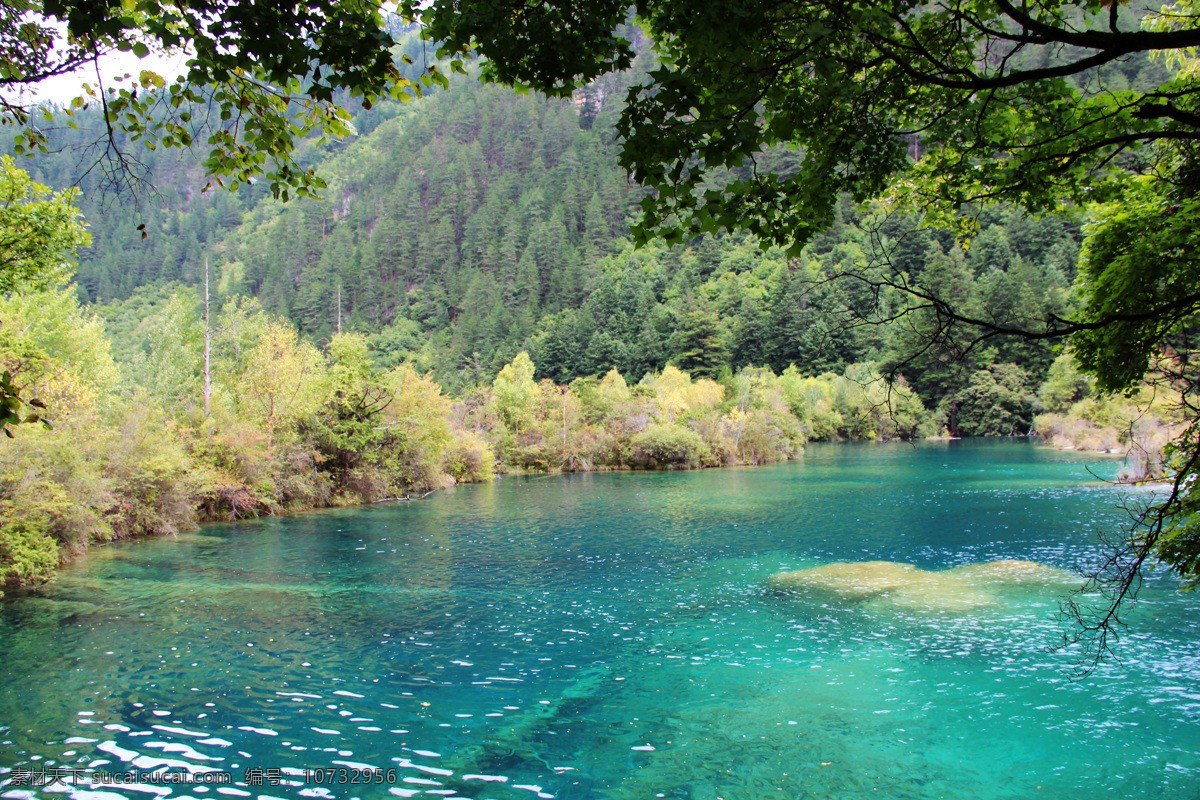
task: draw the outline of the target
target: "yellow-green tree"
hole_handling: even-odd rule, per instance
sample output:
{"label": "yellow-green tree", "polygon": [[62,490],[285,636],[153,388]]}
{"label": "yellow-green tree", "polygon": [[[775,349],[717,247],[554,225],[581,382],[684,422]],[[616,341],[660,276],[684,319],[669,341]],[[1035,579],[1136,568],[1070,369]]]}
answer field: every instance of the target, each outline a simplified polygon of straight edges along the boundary
{"label": "yellow-green tree", "polygon": [[267,454],[271,455],[277,431],[281,424],[311,412],[320,403],[325,374],[323,355],[313,346],[300,338],[294,328],[281,322],[271,321],[267,325],[258,343],[248,354],[239,389],[246,405],[246,410],[261,422],[266,432]]}
{"label": "yellow-green tree", "polygon": [[16,167],[11,157],[0,158],[0,293],[49,289],[63,284],[74,274],[76,249],[89,243],[90,239],[74,203],[78,193],[76,189],[57,193],[30,179],[28,173]]}
{"label": "yellow-green tree", "polygon": [[47,413],[57,418],[96,407],[119,382],[120,376],[113,362],[103,324],[80,308],[74,290],[62,289],[14,292],[0,298],[0,364],[11,373],[24,396],[41,399],[48,407]]}
{"label": "yellow-green tree", "polygon": [[452,439],[449,423],[451,400],[444,395],[440,386],[428,375],[419,375],[411,363],[404,363],[387,374],[384,380],[392,395],[392,401],[381,415],[381,427],[397,440],[386,459],[390,470],[401,477],[407,485],[423,488],[437,486],[441,478],[445,451]]}
{"label": "yellow-green tree", "polygon": [[535,421],[539,395],[538,385],[534,380],[535,367],[527,352],[521,351],[511,363],[503,367],[493,382],[493,402],[506,428],[513,433],[519,434],[527,430]]}
{"label": "yellow-green tree", "polygon": [[[90,239],[74,205],[75,192],[53,193],[46,187],[32,181],[26,172],[15,167],[11,158],[3,157],[0,161],[0,294],[10,295],[51,290],[67,280],[73,273],[77,248],[88,243]],[[41,414],[28,412],[23,419],[19,412],[24,402],[20,393],[21,378],[14,380],[16,372],[32,364],[45,363],[41,354],[30,349],[23,329],[7,317],[0,319],[8,353],[4,372],[0,377],[0,429],[10,436],[9,426],[25,421],[39,421]],[[34,396],[27,401],[35,407],[44,407],[45,401]]]}
{"label": "yellow-green tree", "polygon": [[667,365],[658,376],[650,380],[647,384],[654,390],[659,420],[671,423],[691,412],[714,407],[721,402],[724,396],[724,387],[712,380],[703,378],[693,383],[688,374],[671,365]]}

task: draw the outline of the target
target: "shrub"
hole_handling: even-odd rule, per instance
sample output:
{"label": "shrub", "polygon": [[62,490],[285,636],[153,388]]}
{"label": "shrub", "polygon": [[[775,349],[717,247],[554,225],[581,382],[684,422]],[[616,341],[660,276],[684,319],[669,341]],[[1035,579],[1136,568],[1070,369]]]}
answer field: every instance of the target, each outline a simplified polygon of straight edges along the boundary
{"label": "shrub", "polygon": [[367,464],[350,470],[346,475],[345,486],[347,490],[358,498],[356,502],[363,503],[369,503],[386,496],[388,489],[388,483],[386,475],[378,468]]}
{"label": "shrub", "polygon": [[748,414],[739,445],[741,462],[755,465],[788,460],[803,452],[803,433],[797,420],[787,412],[773,409],[761,409]]}
{"label": "shrub", "polygon": [[676,424],[661,424],[652,426],[638,434],[632,440],[629,461],[632,466],[647,469],[682,469],[695,468],[711,456],[710,449],[696,432],[682,427]]}
{"label": "shrub", "polygon": [[171,534],[195,528],[195,509],[200,487],[191,471],[191,460],[165,418],[150,408],[132,402],[126,409],[107,442],[104,475],[115,501],[107,517],[116,538]]}
{"label": "shrub", "polygon": [[624,461],[624,451],[627,440],[618,438],[613,432],[605,428],[590,428],[582,441],[583,454],[592,468],[610,468],[623,466]]}
{"label": "shrub", "polygon": [[1166,392],[1154,392],[1144,388],[1130,396],[1106,395],[1086,397],[1074,403],[1067,412],[1041,414],[1034,419],[1037,433],[1049,444],[1062,448],[1126,453],[1126,466],[1118,473],[1118,480],[1132,482],[1160,479],[1165,475],[1163,448],[1182,430],[1177,411],[1179,399]]}
{"label": "shrub", "polygon": [[45,582],[51,577],[60,560],[58,546],[52,537],[48,535],[47,525],[24,517],[8,520],[0,529],[0,597],[4,596],[2,588],[11,588],[22,585],[31,585]]}
{"label": "shrub", "polygon": [[202,521],[231,521],[239,519],[256,517],[269,510],[269,505],[249,486],[218,476],[213,480],[205,485],[198,499],[198,513]]}
{"label": "shrub", "polygon": [[490,480],[494,473],[495,456],[478,434],[467,431],[457,431],[444,452],[444,467],[446,472],[458,482],[477,482]]}
{"label": "shrub", "polygon": [[336,487],[333,476],[319,468],[321,461],[320,455],[309,447],[297,442],[286,443],[278,449],[275,459],[270,463],[273,471],[274,498],[282,508],[303,509],[326,507],[333,499]]}
{"label": "shrub", "polygon": [[693,416],[688,422],[690,429],[698,434],[708,450],[708,455],[704,462],[704,466],[720,466],[738,463],[737,440],[741,432],[741,421],[747,416],[735,408],[728,416],[722,417],[715,409]]}
{"label": "shrub", "polygon": [[83,552],[91,540],[107,540],[114,534],[105,516],[116,501],[101,473],[107,443],[91,428],[79,431],[73,420],[50,431],[33,426],[22,426],[15,439],[0,449],[0,496],[5,501],[0,509],[0,518],[34,520],[45,526],[45,532],[56,539],[63,556]]}

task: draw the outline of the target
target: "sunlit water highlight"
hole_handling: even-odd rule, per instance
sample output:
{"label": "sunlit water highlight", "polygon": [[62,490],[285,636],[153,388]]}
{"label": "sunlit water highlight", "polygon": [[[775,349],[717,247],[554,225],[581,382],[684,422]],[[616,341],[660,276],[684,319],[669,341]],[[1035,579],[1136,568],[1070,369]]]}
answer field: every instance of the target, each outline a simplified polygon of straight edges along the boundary
{"label": "sunlit water highlight", "polygon": [[[1054,592],[1012,593],[1002,604],[965,614],[928,612],[868,603],[821,603],[766,591],[768,575],[838,561],[899,561],[928,570],[999,559],[1030,559],[1069,569],[1096,558],[1095,533],[1118,525],[1123,492],[1100,482],[1117,464],[1018,444],[929,443],[918,446],[813,446],[803,462],[753,470],[512,478],[434,495],[419,503],[363,508],[220,526],[178,539],[100,548],[41,594],[0,604],[0,796],[16,798],[226,797],[609,798],[964,798],[1193,797],[1200,777],[1197,600],[1176,594],[1171,580],[1152,579],[1122,644],[1123,661],[1072,683],[1074,654],[1048,651],[1062,631]],[[61,767],[100,770],[227,771],[232,786],[16,786],[12,771]],[[303,769],[395,769],[395,781],[376,787],[307,781]],[[245,771],[278,769],[258,786]]]}

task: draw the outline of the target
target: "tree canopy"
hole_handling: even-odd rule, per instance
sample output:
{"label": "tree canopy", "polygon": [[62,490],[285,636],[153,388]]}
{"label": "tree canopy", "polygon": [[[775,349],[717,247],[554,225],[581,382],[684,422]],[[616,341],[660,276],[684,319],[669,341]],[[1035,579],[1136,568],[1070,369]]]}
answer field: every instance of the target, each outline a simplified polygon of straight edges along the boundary
{"label": "tree canopy", "polygon": [[[700,0],[641,0],[636,16],[652,37],[661,63],[648,82],[632,91],[622,121],[623,163],[652,194],[645,202],[640,234],[680,236],[717,228],[748,229],[779,244],[795,244],[828,225],[837,196],[847,192],[861,200],[886,192],[952,213],[969,201],[1011,200],[1038,211],[1119,191],[1121,168],[1165,155],[1165,142],[1177,151],[1200,138],[1195,83],[1180,54],[1200,43],[1200,15],[1190,2],[1141,15],[1120,3],[1035,2],[1015,6],[1004,0],[951,0],[939,3],[748,0],[714,5]],[[623,20],[623,6],[602,0],[580,3],[467,3],[442,0],[424,11],[431,36],[461,50],[476,50],[490,60],[485,75],[562,95],[631,58],[632,42],[612,35],[583,37],[583,32]],[[1145,85],[1131,87],[1122,67],[1143,54],[1161,54],[1166,67]],[[783,169],[763,169],[763,154],[774,146],[796,151]]]}
{"label": "tree canopy", "polygon": [[[0,294],[7,295],[19,291],[35,291],[55,288],[73,274],[77,248],[88,243],[90,238],[74,204],[75,192],[53,193],[46,187],[31,181],[28,174],[16,168],[8,156],[0,160]],[[47,405],[38,397],[22,398],[13,381],[14,374],[37,363],[44,355],[34,346],[22,341],[21,357],[0,375],[0,429],[11,438],[10,426],[25,422],[47,422],[36,409],[22,417],[20,410],[23,403],[44,410]],[[9,330],[0,332],[0,339],[20,338],[22,332],[13,332],[10,319],[4,319],[10,326]]]}
{"label": "tree canopy", "polygon": [[[17,152],[46,148],[47,137],[40,124],[53,119],[50,109],[38,109],[17,100],[10,90],[36,85],[48,78],[69,73],[111,51],[129,52],[143,58],[153,52],[187,56],[183,73],[172,78],[147,68],[108,85],[86,81],[68,111],[90,104],[102,106],[109,133],[100,143],[96,162],[122,184],[137,174],[117,133],[143,140],[150,148],[207,145],[206,171],[224,185],[266,178],[277,197],[311,194],[324,186],[322,179],[299,161],[296,144],[309,135],[343,135],[353,130],[345,104],[353,99],[368,108],[381,97],[405,98],[421,94],[421,85],[403,77],[391,51],[400,20],[378,5],[347,0],[305,0],[288,3],[230,0],[130,0],[121,3],[96,0],[17,0],[4,3],[0,16],[0,88],[10,91],[0,102],[0,122],[18,126]],[[445,80],[430,63],[422,74],[426,85]]]}

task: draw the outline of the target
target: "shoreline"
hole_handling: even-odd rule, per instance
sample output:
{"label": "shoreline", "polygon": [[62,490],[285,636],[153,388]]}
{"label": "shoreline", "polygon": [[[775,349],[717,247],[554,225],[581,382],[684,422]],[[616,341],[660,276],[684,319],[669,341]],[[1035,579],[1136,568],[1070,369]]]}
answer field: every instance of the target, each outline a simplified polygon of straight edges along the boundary
{"label": "shoreline", "polygon": [[[203,526],[213,524],[234,524],[278,517],[396,504],[418,502],[447,489],[484,483],[487,481],[472,481],[431,488],[416,495],[380,499],[349,504],[284,507],[265,514],[226,519],[197,518],[193,529],[171,533],[142,535],[91,543],[82,551],[63,561],[56,567],[54,576],[44,583],[6,588],[0,596],[0,604],[11,598],[31,596],[53,583],[59,571],[86,558],[92,547],[101,548],[116,544],[129,544],[172,538],[200,532]],[[534,470],[512,467],[494,473],[492,480],[500,480],[506,477],[520,477],[565,475],[595,473],[646,473],[681,472],[770,466],[799,461],[804,458],[803,450],[797,458],[754,464],[699,465],[695,467],[678,469],[654,469],[606,466],[588,470]],[[1031,445],[1066,452],[1070,450],[1051,445],[1035,436],[1017,437],[966,437],[986,440],[1009,441],[1014,438],[1028,439]],[[931,436],[913,440],[874,441],[870,444],[886,444],[904,441],[910,445],[925,441],[962,441],[964,437]],[[1150,481],[1142,483],[1115,481],[1114,485],[1131,486],[1148,489],[1170,487],[1170,481]],[[1080,450],[1076,452],[1100,456],[1108,454],[1101,451]],[[845,444],[845,441],[816,441],[809,444]]]}

